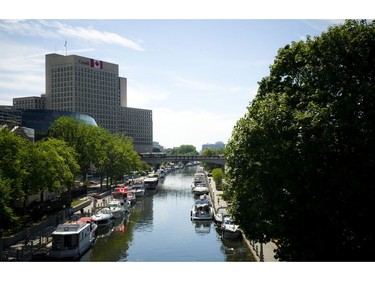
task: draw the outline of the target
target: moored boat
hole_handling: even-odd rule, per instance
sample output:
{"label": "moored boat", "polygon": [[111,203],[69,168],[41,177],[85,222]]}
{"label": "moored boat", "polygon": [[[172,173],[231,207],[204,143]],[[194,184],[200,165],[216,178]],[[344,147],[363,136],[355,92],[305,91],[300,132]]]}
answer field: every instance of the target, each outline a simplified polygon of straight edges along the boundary
{"label": "moored boat", "polygon": [[136,198],[137,197],[141,197],[145,195],[144,179],[137,179],[135,181],[134,179],[131,186],[135,193]]}
{"label": "moored boat", "polygon": [[194,174],[194,178],[191,186],[193,194],[198,195],[208,194],[209,192],[209,183],[206,175],[203,170],[203,168],[198,168],[197,173]]}
{"label": "moored boat", "polygon": [[148,177],[144,179],[144,188],[147,190],[153,190],[157,189],[159,180],[158,177]]}
{"label": "moored boat", "polygon": [[93,215],[91,217],[92,219],[98,226],[99,227],[107,226],[112,223],[114,219],[114,215],[113,214],[109,208],[103,208]]}
{"label": "moored boat", "polygon": [[213,218],[213,210],[212,205],[210,201],[203,197],[195,201],[192,208],[191,212],[190,212],[192,221],[193,220],[209,220]]}
{"label": "moored boat", "polygon": [[203,184],[198,184],[194,185],[193,183],[192,188],[192,193],[196,195],[210,194],[209,193],[209,189],[207,185],[202,183]]}
{"label": "moored boat", "polygon": [[221,225],[224,216],[228,215],[227,208],[227,206],[219,206],[216,210],[214,215],[214,219],[215,223],[219,224]]}
{"label": "moored boat", "polygon": [[135,204],[137,200],[136,198],[135,191],[133,190],[128,190],[127,193],[127,199],[130,203],[131,201],[131,204]]}
{"label": "moored boat", "polygon": [[121,205],[127,213],[130,210],[131,204],[127,197],[127,191],[130,189],[124,185],[120,186],[122,187],[116,187],[112,193],[113,198],[119,200]]}
{"label": "moored boat", "polygon": [[119,200],[115,199],[108,202],[107,207],[109,208],[113,215],[115,219],[123,217],[125,213],[125,209],[124,208],[121,204]]}
{"label": "moored boat", "polygon": [[96,236],[96,232],[98,227],[96,223],[89,217],[83,217],[76,221],[69,221],[63,224],[59,224],[56,228],[52,235],[52,245],[51,249],[47,252],[47,257],[53,259],[72,259],[81,257],[95,242]]}
{"label": "moored boat", "polygon": [[242,232],[239,227],[239,225],[235,224],[235,220],[231,217],[228,215],[226,216],[224,216],[223,219],[221,226],[222,237],[224,238],[233,239],[237,239],[242,238]]}

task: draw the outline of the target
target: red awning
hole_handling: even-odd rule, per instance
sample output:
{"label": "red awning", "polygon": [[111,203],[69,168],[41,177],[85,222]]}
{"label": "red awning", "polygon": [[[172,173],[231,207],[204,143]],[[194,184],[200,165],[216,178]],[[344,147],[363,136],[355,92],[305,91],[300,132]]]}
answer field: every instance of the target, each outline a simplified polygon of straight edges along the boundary
{"label": "red awning", "polygon": [[78,222],[91,222],[92,220],[92,218],[90,217],[82,217],[80,218],[79,218]]}
{"label": "red awning", "polygon": [[113,193],[127,193],[127,188],[123,185],[120,187],[115,188]]}

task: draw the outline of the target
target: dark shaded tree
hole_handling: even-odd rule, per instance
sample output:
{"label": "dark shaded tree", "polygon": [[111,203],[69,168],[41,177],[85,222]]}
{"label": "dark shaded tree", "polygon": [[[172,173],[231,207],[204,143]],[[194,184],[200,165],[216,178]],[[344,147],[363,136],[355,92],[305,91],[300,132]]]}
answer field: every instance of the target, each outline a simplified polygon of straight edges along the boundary
{"label": "dark shaded tree", "polygon": [[270,70],[270,75],[261,79],[257,96],[250,104],[244,117],[237,122],[226,150],[229,182],[224,195],[233,202],[232,212],[248,237],[256,241],[266,242],[274,238],[279,239],[280,243],[276,253],[279,260],[296,261],[349,261],[374,260],[375,234],[368,226],[375,214],[374,158],[375,136],[375,22],[348,20],[344,24],[331,27],[316,38],[307,37],[306,41],[293,42],[280,49]]}

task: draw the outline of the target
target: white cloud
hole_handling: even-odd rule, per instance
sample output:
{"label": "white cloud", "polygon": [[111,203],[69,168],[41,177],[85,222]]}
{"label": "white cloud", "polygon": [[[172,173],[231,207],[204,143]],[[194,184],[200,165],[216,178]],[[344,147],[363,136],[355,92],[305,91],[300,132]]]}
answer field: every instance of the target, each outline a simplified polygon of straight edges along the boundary
{"label": "white cloud", "polygon": [[42,94],[45,90],[45,81],[44,76],[32,74],[33,73],[16,73],[12,74],[1,75],[0,84],[0,88],[12,90],[25,91],[23,96],[27,96],[30,93],[37,93]]}
{"label": "white cloud", "polygon": [[64,37],[68,39],[71,38],[75,38],[92,42],[117,45],[139,51],[144,51],[143,47],[138,42],[143,42],[140,40],[132,40],[115,33],[97,30],[90,26],[86,27],[82,26],[73,26],[56,21],[34,20],[36,21],[22,20],[5,20],[0,22],[0,30],[6,31],[8,33],[13,34],[17,34],[25,36],[29,36],[47,38],[57,38]]}
{"label": "white cloud", "polygon": [[14,97],[37,95],[44,93],[45,89],[45,55],[46,51],[40,48],[31,45],[27,46],[8,41],[0,41],[0,82],[1,104],[11,104]]}
{"label": "white cloud", "polygon": [[12,34],[16,34],[25,36],[29,36],[47,38],[55,38],[57,37],[55,31],[53,30],[46,29],[44,25],[40,23],[43,21],[16,20],[3,20],[5,21],[0,21],[0,30],[2,30],[8,33]]}
{"label": "white cloud", "polygon": [[0,71],[33,72],[37,72],[44,71],[45,63],[45,55],[46,51],[38,47],[30,45],[26,45],[4,40],[0,42]]}
{"label": "white cloud", "polygon": [[115,33],[97,30],[90,26],[86,27],[78,26],[72,26],[58,22],[51,22],[53,23],[48,23],[48,25],[56,28],[58,33],[61,35],[69,37],[77,38],[97,43],[101,43],[118,45],[139,51],[145,50],[136,42],[120,35]]}
{"label": "white cloud", "polygon": [[[323,32],[327,31],[327,22],[329,26],[333,25],[337,25],[345,23],[344,22],[344,20],[336,19],[327,20],[329,19],[325,20],[303,20],[303,22],[311,28],[319,32]],[[301,38],[305,38],[304,41],[306,36],[301,36]]]}

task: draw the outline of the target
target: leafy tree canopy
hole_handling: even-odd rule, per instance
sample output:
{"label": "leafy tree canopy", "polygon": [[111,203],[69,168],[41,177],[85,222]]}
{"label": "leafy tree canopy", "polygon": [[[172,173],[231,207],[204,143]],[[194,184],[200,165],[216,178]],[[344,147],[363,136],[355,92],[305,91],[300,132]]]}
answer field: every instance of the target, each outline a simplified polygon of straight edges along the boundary
{"label": "leafy tree canopy", "polygon": [[375,215],[375,188],[373,179],[375,136],[375,22],[349,20],[341,25],[333,26],[316,38],[307,37],[306,41],[293,42],[280,49],[270,70],[270,75],[260,80],[258,94],[250,104],[247,113],[236,124],[226,150],[229,184],[224,191],[233,203],[231,211],[247,235],[253,240],[264,242],[277,238],[280,243],[276,253],[279,260],[374,260],[375,235],[368,225]]}
{"label": "leafy tree canopy", "polygon": [[[216,149],[208,147],[199,154],[202,156],[213,156],[224,155],[225,149],[225,148]],[[202,165],[206,171],[211,171],[216,168],[220,168],[221,166],[220,164],[208,163],[203,162]]]}
{"label": "leafy tree canopy", "polygon": [[184,144],[176,148],[173,148],[172,151],[168,152],[172,155],[198,155],[198,153],[195,146],[193,145]]}

